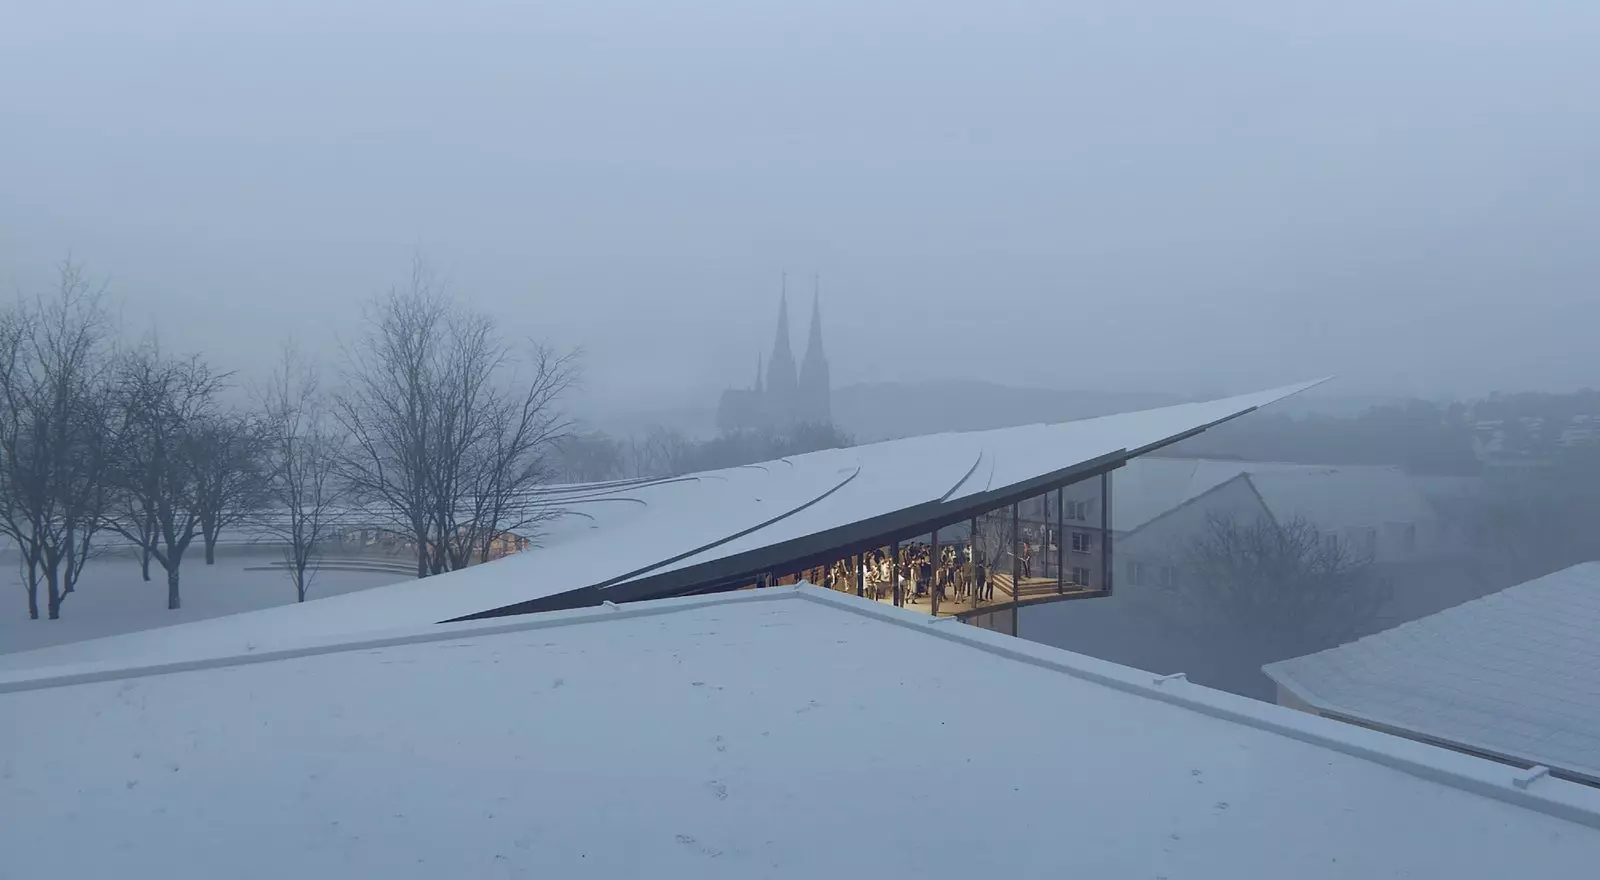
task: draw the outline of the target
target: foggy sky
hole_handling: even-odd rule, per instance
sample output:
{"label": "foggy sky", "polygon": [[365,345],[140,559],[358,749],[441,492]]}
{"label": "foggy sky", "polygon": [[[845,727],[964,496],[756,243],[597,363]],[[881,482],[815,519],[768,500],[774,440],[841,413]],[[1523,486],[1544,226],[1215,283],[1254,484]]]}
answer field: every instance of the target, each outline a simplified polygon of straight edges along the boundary
{"label": "foggy sky", "polygon": [[[1594,336],[1600,311],[1600,4],[1573,2],[1070,2],[809,0],[805,2],[436,2],[9,0],[0,5],[0,284],[31,291],[69,251],[109,281],[131,326],[158,326],[170,347],[205,350],[225,367],[264,370],[285,335],[319,347],[354,329],[361,301],[402,278],[410,250],[420,244],[458,292],[501,316],[505,330],[583,347],[590,394],[617,399],[700,395],[750,378],[757,352],[770,346],[780,272],[819,273],[834,382],[963,376],[1050,387],[1222,392],[1339,372],[1342,392],[1443,394],[1600,384]],[[802,345],[809,279],[791,301]]]}

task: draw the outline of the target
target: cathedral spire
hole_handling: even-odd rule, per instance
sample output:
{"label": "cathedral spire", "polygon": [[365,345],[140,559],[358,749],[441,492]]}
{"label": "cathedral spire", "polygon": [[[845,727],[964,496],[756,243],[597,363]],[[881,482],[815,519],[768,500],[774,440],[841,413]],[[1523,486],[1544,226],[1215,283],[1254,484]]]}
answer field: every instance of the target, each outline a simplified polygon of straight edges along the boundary
{"label": "cathedral spire", "polygon": [[820,309],[820,277],[813,275],[813,305],[807,345],[798,380],[798,416],[802,421],[820,424],[831,422],[831,380],[823,343]]}
{"label": "cathedral spire", "polygon": [[814,292],[807,346],[804,363],[809,363],[815,358],[825,361],[825,353],[823,349],[820,309],[820,278],[814,275]]}
{"label": "cathedral spire", "polygon": [[772,357],[767,367],[767,380],[765,392],[771,415],[778,424],[785,424],[791,422],[796,411],[797,371],[791,345],[787,306],[787,273],[783,273],[779,312]]}

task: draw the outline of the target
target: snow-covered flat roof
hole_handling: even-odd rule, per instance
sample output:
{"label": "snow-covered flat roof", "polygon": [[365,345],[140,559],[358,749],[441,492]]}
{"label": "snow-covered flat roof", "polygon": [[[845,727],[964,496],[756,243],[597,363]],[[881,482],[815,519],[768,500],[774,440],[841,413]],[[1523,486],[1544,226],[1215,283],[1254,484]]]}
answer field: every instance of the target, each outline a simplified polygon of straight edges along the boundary
{"label": "snow-covered flat roof", "polygon": [[909,522],[959,511],[989,495],[1027,485],[1033,480],[1123,459],[1271,403],[1319,383],[1309,382],[1240,396],[1060,424],[1024,426],[989,431],[932,435],[818,452],[765,463],[668,479],[559,487],[548,491],[568,514],[553,522],[535,550],[453,573],[304,603],[71,645],[0,656],[0,669],[114,658],[172,659],[204,652],[259,650],[293,639],[437,623],[580,590],[624,590],[647,579],[673,575],[692,580],[696,572],[764,555],[766,566],[785,562],[786,546],[830,531],[856,528],[869,537],[874,523],[898,516]]}
{"label": "snow-covered flat roof", "polygon": [[1583,563],[1332,649],[1267,665],[1263,670],[1281,686],[1312,708],[1530,765],[1541,765],[1600,783],[1600,571],[1600,563]]}
{"label": "snow-covered flat roof", "polygon": [[1296,878],[1402,876],[1472,878],[1588,876],[1600,855],[1600,791],[1548,777],[1519,787],[1513,768],[945,621],[811,588],[783,588],[474,622],[162,668],[84,666],[0,677],[0,849],[18,877],[556,877],[1077,877]]}

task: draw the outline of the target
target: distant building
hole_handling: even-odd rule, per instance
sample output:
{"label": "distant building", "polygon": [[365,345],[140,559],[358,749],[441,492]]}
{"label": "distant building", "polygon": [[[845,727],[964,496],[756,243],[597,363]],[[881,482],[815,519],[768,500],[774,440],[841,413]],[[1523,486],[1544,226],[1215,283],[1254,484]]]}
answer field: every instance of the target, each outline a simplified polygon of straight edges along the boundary
{"label": "distant building", "polygon": [[1263,519],[1280,524],[1300,518],[1320,533],[1343,543],[1355,557],[1377,563],[1409,563],[1461,552],[1462,539],[1446,526],[1416,480],[1397,467],[1358,465],[1337,466],[1170,458],[1140,458],[1118,472],[1112,507],[1118,552],[1128,586],[1146,586],[1174,579],[1185,547],[1205,533],[1210,518],[1220,516],[1248,524]]}
{"label": "distant building", "polygon": [[759,358],[754,384],[747,389],[728,389],[723,392],[718,408],[717,425],[724,432],[747,430],[784,430],[799,424],[831,422],[831,383],[829,366],[823,346],[819,296],[815,293],[806,350],[798,368],[792,351],[786,290],[780,296],[780,308],[771,358],[764,365]]}

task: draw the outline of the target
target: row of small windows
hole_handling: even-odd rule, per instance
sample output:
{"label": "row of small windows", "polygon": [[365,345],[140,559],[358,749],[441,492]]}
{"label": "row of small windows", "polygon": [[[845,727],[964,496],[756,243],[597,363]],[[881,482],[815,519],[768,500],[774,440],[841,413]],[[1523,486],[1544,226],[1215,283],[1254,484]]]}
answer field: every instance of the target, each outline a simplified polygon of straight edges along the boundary
{"label": "row of small windows", "polygon": [[1175,567],[1170,565],[1153,565],[1130,559],[1127,563],[1128,584],[1132,586],[1143,586],[1150,585],[1171,586],[1175,584],[1177,575]]}

